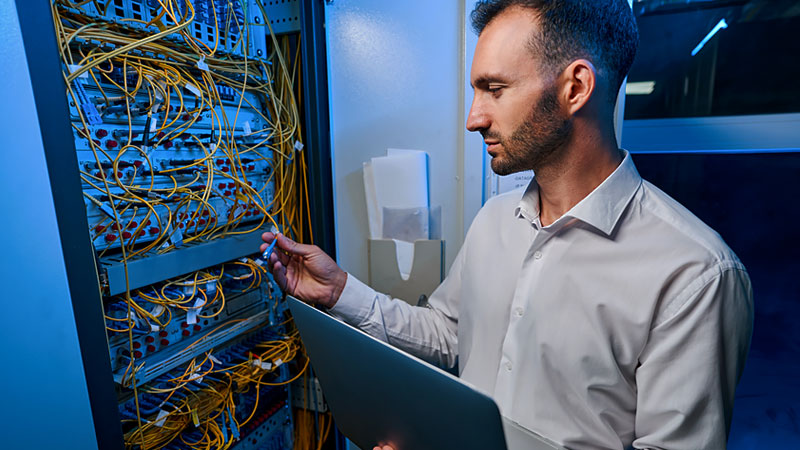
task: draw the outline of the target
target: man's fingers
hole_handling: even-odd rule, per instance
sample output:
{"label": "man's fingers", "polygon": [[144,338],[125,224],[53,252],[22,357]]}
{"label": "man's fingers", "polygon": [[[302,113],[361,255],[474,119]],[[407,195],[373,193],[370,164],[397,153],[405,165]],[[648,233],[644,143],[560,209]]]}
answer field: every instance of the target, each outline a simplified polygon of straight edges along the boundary
{"label": "man's fingers", "polygon": [[[288,280],[286,274],[286,268],[279,262],[275,262],[272,268],[272,273],[275,280],[278,284],[281,289],[282,290],[287,292]],[[289,294],[293,294],[290,291]]]}
{"label": "man's fingers", "polygon": [[269,258],[271,262],[280,261],[284,266],[288,266],[292,256],[281,251],[274,251],[270,254]]}
{"label": "man's fingers", "polygon": [[278,241],[277,246],[281,249],[289,253],[296,254],[300,256],[306,256],[310,254],[315,250],[315,246],[311,245],[301,244],[294,241],[284,235],[280,234],[277,237]]}
{"label": "man's fingers", "polygon": [[275,237],[275,234],[271,232],[266,232],[262,234],[262,240],[268,244],[272,242],[272,241]]}

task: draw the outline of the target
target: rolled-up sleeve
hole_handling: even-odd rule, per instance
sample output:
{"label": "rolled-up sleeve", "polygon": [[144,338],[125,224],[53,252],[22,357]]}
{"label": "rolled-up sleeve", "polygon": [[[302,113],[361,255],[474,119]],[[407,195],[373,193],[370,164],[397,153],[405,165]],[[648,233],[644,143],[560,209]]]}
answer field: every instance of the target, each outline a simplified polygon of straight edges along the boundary
{"label": "rolled-up sleeve", "polygon": [[752,334],[753,312],[752,291],[749,278],[740,262],[720,263],[707,270],[688,285],[668,306],[652,328],[649,339],[639,359],[639,366],[636,371],[637,402],[634,449],[667,449],[672,450],[725,449],[730,424],[736,385],[742,373]]}

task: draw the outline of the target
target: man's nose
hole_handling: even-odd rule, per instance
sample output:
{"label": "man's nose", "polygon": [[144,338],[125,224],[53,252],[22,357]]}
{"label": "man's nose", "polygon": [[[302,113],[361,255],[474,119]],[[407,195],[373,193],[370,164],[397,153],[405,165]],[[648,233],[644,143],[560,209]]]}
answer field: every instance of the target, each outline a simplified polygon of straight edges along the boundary
{"label": "man's nose", "polygon": [[466,127],[468,130],[474,132],[489,128],[491,124],[489,116],[477,101],[475,98],[473,100],[470,111],[467,118]]}

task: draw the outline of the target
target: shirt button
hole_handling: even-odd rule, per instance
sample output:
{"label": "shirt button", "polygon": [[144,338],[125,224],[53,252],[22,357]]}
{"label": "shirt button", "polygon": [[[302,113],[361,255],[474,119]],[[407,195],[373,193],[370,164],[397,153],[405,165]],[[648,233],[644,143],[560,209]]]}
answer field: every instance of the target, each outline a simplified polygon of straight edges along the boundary
{"label": "shirt button", "polygon": [[536,251],[534,254],[534,258],[537,259],[537,260],[542,258],[542,252],[540,251]]}
{"label": "shirt button", "polygon": [[515,314],[519,317],[523,316],[524,310],[522,307],[519,307],[515,309]]}
{"label": "shirt button", "polygon": [[511,362],[509,360],[505,365],[506,370],[510,372],[512,370],[513,366]]}

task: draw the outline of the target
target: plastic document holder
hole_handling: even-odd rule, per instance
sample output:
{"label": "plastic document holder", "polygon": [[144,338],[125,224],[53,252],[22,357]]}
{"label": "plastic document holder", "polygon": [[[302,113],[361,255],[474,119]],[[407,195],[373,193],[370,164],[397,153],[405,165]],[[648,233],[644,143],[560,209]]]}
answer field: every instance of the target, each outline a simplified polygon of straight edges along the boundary
{"label": "plastic document holder", "polygon": [[408,280],[403,280],[397,262],[397,249],[395,241],[390,239],[370,239],[368,248],[369,258],[369,285],[375,290],[403,300],[412,305],[418,305],[421,296],[429,297],[442,281],[444,276],[444,257],[445,242],[441,240],[418,240],[414,242],[414,254],[412,267]]}

